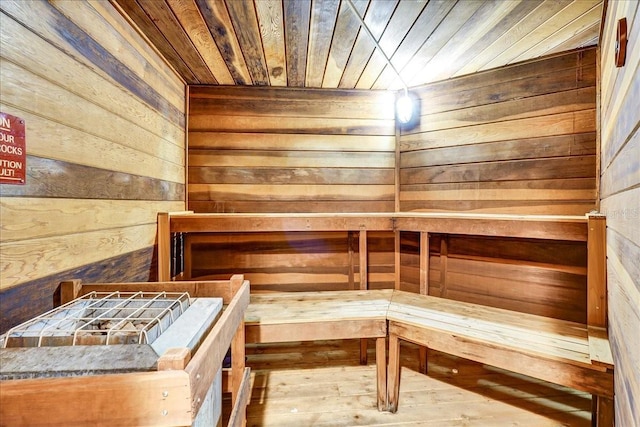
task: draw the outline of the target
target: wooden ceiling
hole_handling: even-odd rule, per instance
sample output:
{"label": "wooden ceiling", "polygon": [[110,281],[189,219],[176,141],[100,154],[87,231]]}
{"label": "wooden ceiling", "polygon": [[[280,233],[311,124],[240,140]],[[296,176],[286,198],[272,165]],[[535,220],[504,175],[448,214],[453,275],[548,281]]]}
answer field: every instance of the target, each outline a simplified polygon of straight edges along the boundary
{"label": "wooden ceiling", "polygon": [[[111,0],[132,20],[166,58],[188,84],[279,86],[325,88],[398,89],[402,84],[358,19],[346,0]],[[351,0],[382,48],[409,87],[502,66],[554,53],[597,44],[602,14],[602,0]]]}

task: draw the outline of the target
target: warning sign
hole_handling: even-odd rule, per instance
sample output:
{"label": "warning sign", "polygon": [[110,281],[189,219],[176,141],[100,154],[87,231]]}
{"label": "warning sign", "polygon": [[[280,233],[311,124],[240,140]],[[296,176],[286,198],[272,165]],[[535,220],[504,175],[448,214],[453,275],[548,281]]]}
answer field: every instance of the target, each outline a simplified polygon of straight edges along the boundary
{"label": "warning sign", "polygon": [[0,113],[0,184],[16,184],[20,185],[25,183],[26,175],[26,152],[25,129],[25,120],[5,113]]}

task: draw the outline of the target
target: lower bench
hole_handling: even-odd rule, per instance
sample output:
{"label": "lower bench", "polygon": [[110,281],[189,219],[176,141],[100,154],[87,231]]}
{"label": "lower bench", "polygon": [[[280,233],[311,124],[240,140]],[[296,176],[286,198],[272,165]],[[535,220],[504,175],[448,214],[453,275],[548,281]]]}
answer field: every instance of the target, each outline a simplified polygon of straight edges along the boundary
{"label": "lower bench", "polygon": [[394,413],[398,408],[400,376],[400,351],[399,340],[405,340],[439,351],[590,393],[594,396],[594,408],[593,419],[600,425],[612,425],[613,369],[608,342],[604,339],[603,345],[592,343],[591,348],[599,348],[600,354],[591,356],[590,348],[590,338],[588,328],[583,324],[473,304],[399,291],[394,291],[387,315],[389,332],[389,363],[388,378],[389,408]]}
{"label": "lower bench", "polygon": [[245,313],[245,342],[250,343],[265,343],[343,339],[376,338],[377,400],[379,410],[387,410],[386,363],[387,311],[393,290],[370,290],[363,291],[283,292],[251,295],[249,307]]}

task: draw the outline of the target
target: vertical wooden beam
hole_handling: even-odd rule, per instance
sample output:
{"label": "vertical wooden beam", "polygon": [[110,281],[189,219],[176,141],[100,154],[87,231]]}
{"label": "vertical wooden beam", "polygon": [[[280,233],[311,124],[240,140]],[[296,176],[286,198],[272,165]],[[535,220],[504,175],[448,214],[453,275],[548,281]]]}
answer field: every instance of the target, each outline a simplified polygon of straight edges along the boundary
{"label": "vertical wooden beam", "polygon": [[[600,211],[600,203],[601,181],[600,177],[601,173],[601,47],[599,43],[596,48],[596,79],[595,83],[596,87],[596,121],[595,125],[596,133],[596,156],[595,163],[596,161],[595,182],[596,187],[595,196],[595,207],[596,211]],[[606,14],[606,1],[603,7],[603,18],[602,25],[604,25],[604,17]]]}
{"label": "vertical wooden beam", "polygon": [[367,254],[368,249],[367,246],[367,230],[361,226],[359,236],[359,260],[360,282],[360,290],[367,290],[368,286],[367,275],[368,275]]}
{"label": "vertical wooden beam", "polygon": [[429,233],[425,231],[421,231],[420,234],[419,254],[420,258],[420,294],[424,295],[428,295],[429,291]]}
{"label": "vertical wooden beam", "polygon": [[606,215],[591,213],[587,214],[588,224],[587,249],[587,324],[590,326],[606,327],[607,323],[606,249]]}
{"label": "vertical wooden beam", "polygon": [[376,356],[377,378],[377,402],[379,411],[383,411],[387,409],[387,380],[386,376],[387,372],[386,353],[386,337],[380,337],[376,339]]}
{"label": "vertical wooden beam", "polygon": [[441,240],[440,261],[440,297],[446,297],[447,285],[446,279],[447,273],[448,246],[448,235],[443,235]]}
{"label": "vertical wooden beam", "polygon": [[614,417],[615,409],[613,400],[602,396],[592,395],[592,426],[599,427],[614,427]]}
{"label": "vertical wooden beam", "polygon": [[183,260],[184,266],[183,275],[183,279],[189,280],[193,277],[192,270],[192,234],[188,233],[185,233],[184,236]]}
{"label": "vertical wooden beam", "polygon": [[158,268],[158,281],[171,281],[171,258],[170,260],[171,252],[171,239],[169,221],[169,213],[165,212],[158,213],[157,234],[157,254],[158,258],[157,262]]}
{"label": "vertical wooden beam", "polygon": [[400,212],[400,159],[401,155],[400,148],[400,144],[401,132],[400,125],[396,119],[395,136],[395,157],[394,180],[394,208],[395,212]]}
{"label": "vertical wooden beam", "polygon": [[348,269],[349,267],[348,273],[349,289],[354,290],[355,288],[355,268],[354,264],[355,256],[354,258],[353,240],[354,242],[353,236],[353,232],[348,230],[348,236],[347,240],[348,246]]}
{"label": "vertical wooden beam", "polygon": [[241,386],[244,374],[245,362],[245,326],[244,321],[241,321],[232,340],[231,347],[231,372],[232,394],[232,406],[235,406],[236,402],[237,401],[241,390]]}
{"label": "vertical wooden beam", "polygon": [[[367,246],[367,230],[361,226],[359,236],[359,259],[360,281],[360,290],[367,290],[368,286],[367,275],[368,275],[367,254],[368,249]],[[363,366],[367,364],[367,355],[368,341],[365,337],[360,340],[360,362]]]}
{"label": "vertical wooden beam", "polygon": [[401,289],[401,231],[396,229],[394,232],[394,287],[397,291]]}
{"label": "vertical wooden beam", "polygon": [[389,356],[387,389],[388,397],[388,410],[393,413],[397,412],[399,395],[400,377],[400,345],[398,336],[394,334],[389,334]]}

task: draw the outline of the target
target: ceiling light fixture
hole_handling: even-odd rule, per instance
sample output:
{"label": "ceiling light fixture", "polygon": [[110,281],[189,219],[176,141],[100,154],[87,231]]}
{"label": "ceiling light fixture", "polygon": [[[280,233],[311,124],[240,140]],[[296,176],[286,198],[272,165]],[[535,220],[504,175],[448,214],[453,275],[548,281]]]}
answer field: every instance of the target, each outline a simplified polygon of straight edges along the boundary
{"label": "ceiling light fixture", "polygon": [[409,94],[407,86],[399,72],[392,63],[390,59],[386,54],[373,34],[364,21],[363,17],[359,13],[351,0],[346,0],[346,2],[359,21],[361,26],[366,32],[377,48],[383,56],[389,66],[397,76],[403,86],[404,90],[403,93],[396,97],[395,111],[397,120],[403,125],[409,124],[415,120],[417,115],[415,112],[415,102]]}

